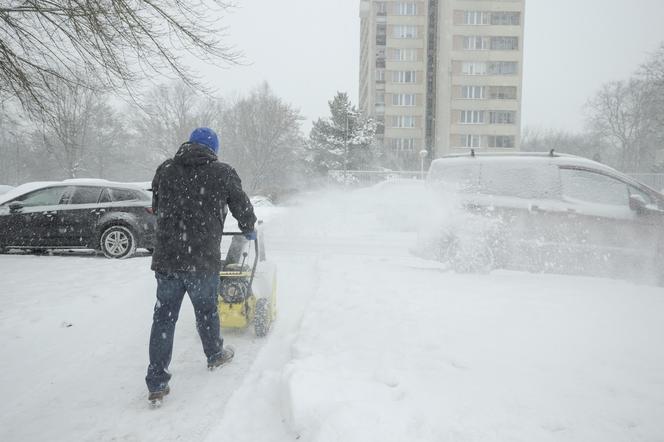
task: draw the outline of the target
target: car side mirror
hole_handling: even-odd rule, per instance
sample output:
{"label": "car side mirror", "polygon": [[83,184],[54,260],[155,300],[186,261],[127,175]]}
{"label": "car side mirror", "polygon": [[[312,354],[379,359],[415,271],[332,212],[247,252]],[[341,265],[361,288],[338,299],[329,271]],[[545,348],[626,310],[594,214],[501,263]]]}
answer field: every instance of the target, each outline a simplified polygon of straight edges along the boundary
{"label": "car side mirror", "polygon": [[12,213],[16,213],[23,209],[24,208],[24,204],[21,202],[13,202],[8,205],[11,214]]}
{"label": "car side mirror", "polygon": [[636,194],[632,195],[630,195],[629,202],[630,209],[631,209],[639,213],[645,212],[647,208],[647,203],[643,196]]}

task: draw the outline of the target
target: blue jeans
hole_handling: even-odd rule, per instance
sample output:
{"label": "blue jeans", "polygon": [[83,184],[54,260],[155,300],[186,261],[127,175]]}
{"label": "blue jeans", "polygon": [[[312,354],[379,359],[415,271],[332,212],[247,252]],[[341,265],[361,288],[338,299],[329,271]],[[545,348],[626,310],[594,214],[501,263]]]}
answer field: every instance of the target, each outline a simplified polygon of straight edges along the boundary
{"label": "blue jeans", "polygon": [[165,389],[171,377],[168,368],[171,361],[175,328],[184,294],[188,293],[194,308],[198,333],[201,339],[208,362],[215,359],[222,353],[223,341],[220,331],[220,321],[217,308],[219,274],[213,273],[179,272],[168,273],[154,272],[157,280],[157,300],[154,308],[153,321],[149,345],[149,354],[150,362],[147,372],[146,381],[149,391],[159,391]]}

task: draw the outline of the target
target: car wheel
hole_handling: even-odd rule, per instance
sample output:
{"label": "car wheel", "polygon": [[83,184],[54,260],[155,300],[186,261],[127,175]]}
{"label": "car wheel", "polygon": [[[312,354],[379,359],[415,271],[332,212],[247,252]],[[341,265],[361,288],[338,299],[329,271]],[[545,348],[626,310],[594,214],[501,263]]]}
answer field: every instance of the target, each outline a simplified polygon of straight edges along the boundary
{"label": "car wheel", "polygon": [[100,241],[100,248],[106,258],[119,259],[127,258],[133,255],[136,249],[136,242],[135,237],[131,230],[124,226],[116,225],[108,227],[102,234]]}

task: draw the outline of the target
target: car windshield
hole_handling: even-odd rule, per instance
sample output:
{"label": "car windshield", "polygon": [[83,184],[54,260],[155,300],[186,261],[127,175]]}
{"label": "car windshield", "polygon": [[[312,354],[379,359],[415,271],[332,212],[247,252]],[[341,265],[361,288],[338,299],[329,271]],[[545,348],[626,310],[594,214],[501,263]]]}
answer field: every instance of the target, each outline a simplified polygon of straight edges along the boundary
{"label": "car windshield", "polygon": [[66,186],[58,186],[54,187],[51,187],[34,191],[18,197],[12,201],[21,202],[25,207],[44,206],[54,206],[63,203],[63,197],[68,189]]}

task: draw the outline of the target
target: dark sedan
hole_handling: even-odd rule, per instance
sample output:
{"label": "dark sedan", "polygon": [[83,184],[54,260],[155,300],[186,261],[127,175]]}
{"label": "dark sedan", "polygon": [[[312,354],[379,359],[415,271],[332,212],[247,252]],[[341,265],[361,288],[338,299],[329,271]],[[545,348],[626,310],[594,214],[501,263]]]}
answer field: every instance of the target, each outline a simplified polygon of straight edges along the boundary
{"label": "dark sedan", "polygon": [[151,207],[151,195],[140,187],[101,180],[69,180],[55,183],[35,183],[17,187],[0,198],[0,252],[13,248],[34,250],[82,248],[100,250],[107,258],[126,258],[133,255],[137,248],[153,249],[156,220]]}

